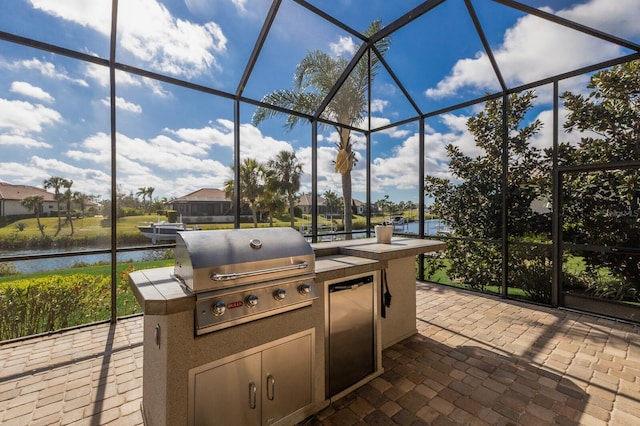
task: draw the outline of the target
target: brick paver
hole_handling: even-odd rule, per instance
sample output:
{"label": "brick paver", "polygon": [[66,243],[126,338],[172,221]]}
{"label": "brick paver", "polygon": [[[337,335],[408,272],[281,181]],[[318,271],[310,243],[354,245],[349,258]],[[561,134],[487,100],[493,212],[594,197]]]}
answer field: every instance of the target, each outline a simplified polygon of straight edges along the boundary
{"label": "brick paver", "polygon": [[[306,423],[310,425],[401,424],[425,425],[466,424],[472,425],[545,424],[578,425],[640,425],[640,334],[637,326],[567,311],[529,305],[430,284],[417,283],[417,324],[418,334],[386,350],[383,355],[383,375],[331,405]],[[141,425],[140,403],[142,396],[142,317],[122,320],[115,325],[103,324],[0,345],[0,425],[52,424],[61,425]]]}
{"label": "brick paver", "polygon": [[[535,306],[430,284],[417,283],[417,326],[419,333],[385,351],[383,363],[385,371],[382,377],[395,377],[390,383],[395,387],[406,373],[408,364],[422,372],[425,379],[396,400],[393,406],[387,401],[382,402],[376,424],[404,424],[411,412],[425,424],[545,425],[550,424],[573,425],[640,425],[640,330],[637,326],[567,311]],[[334,407],[328,407],[313,424],[330,424]],[[354,392],[361,396],[381,387],[380,382],[375,381]],[[398,407],[408,411],[400,422]]]}

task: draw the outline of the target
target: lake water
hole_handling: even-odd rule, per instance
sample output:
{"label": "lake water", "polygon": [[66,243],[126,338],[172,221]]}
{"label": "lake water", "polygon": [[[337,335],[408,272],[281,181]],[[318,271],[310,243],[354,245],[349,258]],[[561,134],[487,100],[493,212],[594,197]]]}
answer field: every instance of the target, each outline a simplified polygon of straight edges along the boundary
{"label": "lake water", "polygon": [[[20,273],[28,273],[53,270],[70,268],[81,262],[85,264],[91,264],[103,262],[108,263],[111,259],[110,254],[97,254],[83,255],[82,254],[75,256],[51,258],[32,260],[11,262]],[[141,250],[137,251],[123,252],[118,254],[118,262],[126,262],[130,261],[134,262],[159,259],[163,257],[164,250]],[[424,229],[425,235],[433,236],[441,232],[446,232],[450,231],[438,218],[424,221]],[[64,252],[67,250],[34,250],[22,251],[0,252],[0,255],[12,256],[38,254],[47,254],[59,252]],[[419,222],[411,222],[395,228],[395,233],[409,233],[418,234],[419,228]],[[93,250],[96,248],[85,248],[88,250]]]}
{"label": "lake water", "polygon": [[[424,234],[429,236],[433,236],[443,232],[452,232],[441,220],[437,219],[424,220]],[[396,233],[408,233],[419,234],[419,222],[412,222],[410,223],[406,223],[401,226],[397,226],[395,230]]]}
{"label": "lake water", "polygon": [[[70,268],[81,262],[84,264],[107,263],[111,261],[111,254],[95,254],[83,255],[81,254],[68,257],[62,257],[20,261],[13,261],[11,262],[19,273],[29,273]],[[137,250],[134,251],[118,253],[117,258],[119,262],[133,262],[160,259],[164,256],[164,250]],[[14,256],[38,254],[49,254],[63,252],[68,250],[55,250],[32,250],[5,252],[0,252],[0,255]],[[87,248],[87,250],[97,250],[94,248]]]}

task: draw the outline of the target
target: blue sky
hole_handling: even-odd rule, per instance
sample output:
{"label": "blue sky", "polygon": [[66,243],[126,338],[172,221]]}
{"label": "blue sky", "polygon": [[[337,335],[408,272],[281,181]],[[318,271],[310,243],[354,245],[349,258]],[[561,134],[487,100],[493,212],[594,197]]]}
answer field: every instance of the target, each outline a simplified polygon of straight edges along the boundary
{"label": "blue sky", "polygon": [[[38,186],[52,175],[74,180],[74,190],[108,198],[111,175],[108,69],[0,40],[0,181]],[[154,197],[178,197],[203,187],[221,188],[230,177],[233,149],[233,102],[118,71],[117,76],[117,176],[121,191],[135,193],[141,187],[154,186]],[[234,94],[271,3],[266,0],[128,0],[119,2],[117,61]],[[426,113],[498,90],[498,84],[462,0],[449,0],[393,35],[391,47],[385,58],[417,105]],[[631,53],[623,48],[522,13],[488,0],[471,0],[507,84],[514,86]],[[355,37],[289,0],[284,0],[243,94],[255,100],[274,90],[290,88],[296,64],[312,49],[351,58],[359,42]],[[110,0],[3,0],[0,4],[0,30],[106,59],[109,54]],[[418,126],[412,123],[371,136],[372,201],[388,196],[395,201],[418,201]],[[531,0],[522,3],[640,44],[640,3],[636,0]],[[252,105],[241,104],[241,156],[266,161],[282,149],[293,150],[305,166],[303,191],[311,190],[311,127],[303,124],[285,133],[282,119],[271,119],[256,127],[251,125]],[[444,148],[449,143],[458,144],[468,155],[478,154],[464,123],[478,108],[468,108],[427,120],[425,165],[428,173],[444,177],[449,176]],[[310,3],[360,32],[373,20],[380,19],[385,26],[422,2],[415,0],[317,0]],[[372,128],[418,115],[384,69],[372,84]],[[318,142],[319,192],[330,190],[341,193],[340,176],[332,172],[337,136],[332,129],[322,129]],[[538,117],[546,124],[535,142],[543,147],[551,145],[551,87],[541,87],[532,119]],[[353,174],[354,198],[366,199],[366,147],[363,134],[353,134],[359,162]],[[561,90],[583,91],[588,75],[561,82]]]}

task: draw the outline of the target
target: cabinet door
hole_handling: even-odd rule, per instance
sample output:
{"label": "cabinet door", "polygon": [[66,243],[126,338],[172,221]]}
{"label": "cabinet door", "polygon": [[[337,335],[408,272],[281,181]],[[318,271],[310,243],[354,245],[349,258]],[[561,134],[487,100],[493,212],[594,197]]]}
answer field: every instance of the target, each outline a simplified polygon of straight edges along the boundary
{"label": "cabinet door", "polygon": [[263,402],[263,425],[268,425],[282,418],[311,403],[312,399],[312,351],[311,335],[307,335],[265,350],[262,354]]}
{"label": "cabinet door", "polygon": [[195,376],[195,413],[194,418],[196,426],[208,425],[223,426],[254,426],[260,424],[261,414],[261,388],[260,373],[261,357],[259,352],[199,373]]}

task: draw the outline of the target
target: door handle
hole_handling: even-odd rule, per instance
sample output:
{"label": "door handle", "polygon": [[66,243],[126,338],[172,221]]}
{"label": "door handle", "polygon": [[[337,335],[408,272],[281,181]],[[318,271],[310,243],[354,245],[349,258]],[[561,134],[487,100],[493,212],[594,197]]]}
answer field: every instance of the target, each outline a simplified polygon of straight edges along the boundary
{"label": "door handle", "polygon": [[270,374],[267,378],[267,398],[270,400],[274,400],[275,394],[275,381],[274,376]]}
{"label": "door handle", "polygon": [[254,409],[256,408],[257,394],[257,386],[252,381],[249,385],[249,403],[250,409]]}

